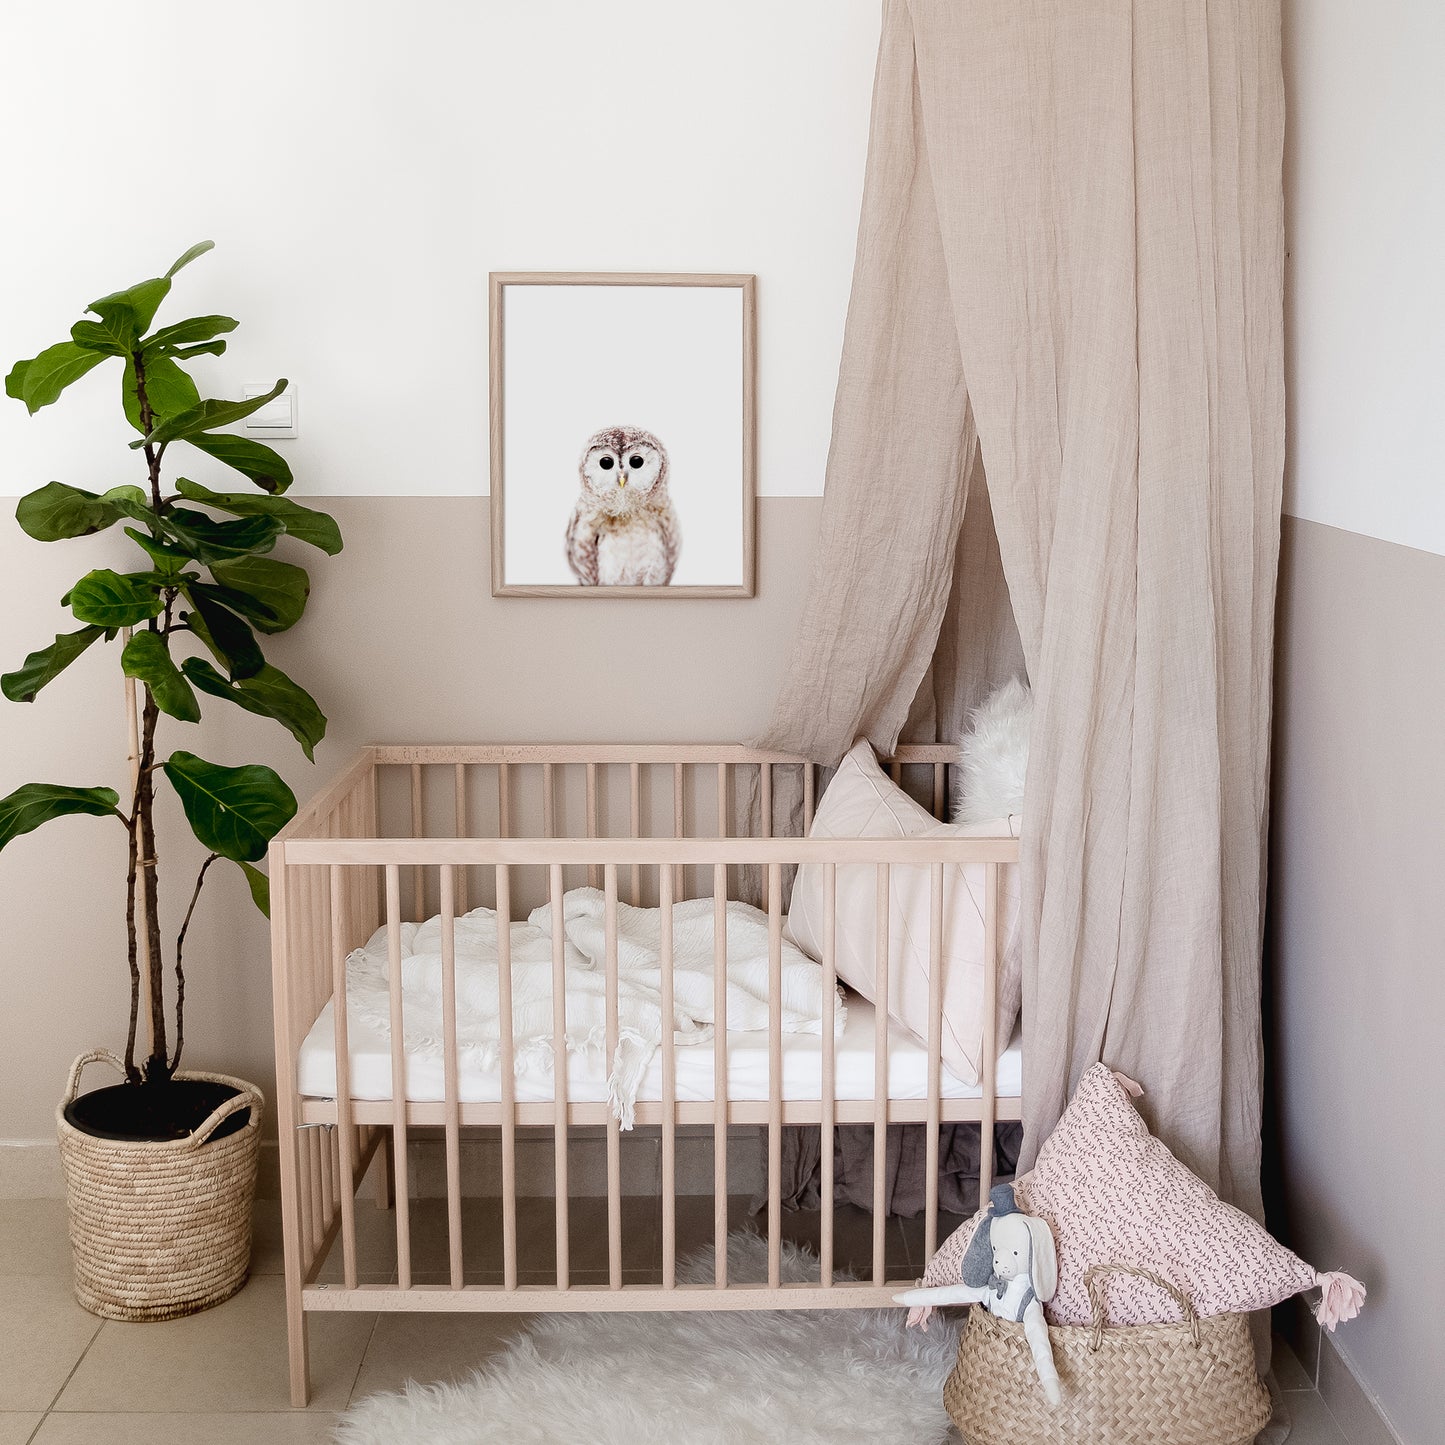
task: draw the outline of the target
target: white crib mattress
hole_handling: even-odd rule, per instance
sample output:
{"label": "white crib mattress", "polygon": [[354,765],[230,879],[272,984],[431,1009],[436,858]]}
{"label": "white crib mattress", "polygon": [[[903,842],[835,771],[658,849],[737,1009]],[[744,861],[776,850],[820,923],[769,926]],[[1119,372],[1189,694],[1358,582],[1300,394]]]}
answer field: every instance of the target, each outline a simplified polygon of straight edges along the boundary
{"label": "white crib mattress", "polygon": [[[875,1010],[866,1000],[849,995],[847,1023],[836,1047],[835,1094],[839,1100],[871,1100],[874,1096]],[[350,1032],[351,1097],[375,1102],[392,1098],[389,1039],[362,1020],[353,1020]],[[735,1101],[765,1101],[769,1096],[769,1052],[767,1031],[728,1033],[728,1097]],[[329,1099],[335,1096],[335,1039],[333,1002],[329,1001],[308,1033],[297,1059],[299,1090],[303,1096]],[[889,1096],[894,1099],[924,1099],[927,1095],[927,1051],[913,1035],[893,1021],[889,1030]],[[783,1099],[815,1100],[821,1097],[822,1043],[817,1035],[783,1034]],[[712,1100],[714,1048],[709,1044],[676,1048],[676,1098],[685,1102]],[[445,1100],[443,1061],[435,1055],[411,1052],[406,1060],[406,1097],[415,1103]],[[601,1102],[607,1099],[606,1071],[600,1053],[569,1058],[569,1098],[575,1103]],[[458,1077],[461,1102],[488,1103],[500,1101],[499,1071],[464,1064]],[[1022,1056],[1018,1032],[998,1060],[997,1097],[1021,1097]],[[553,1095],[552,1069],[533,1067],[517,1073],[516,1102],[551,1102]],[[660,1052],[651,1062],[636,1097],[643,1102],[662,1099],[662,1058]],[[963,1083],[943,1066],[940,1091],[945,1099],[980,1098],[980,1086]]]}

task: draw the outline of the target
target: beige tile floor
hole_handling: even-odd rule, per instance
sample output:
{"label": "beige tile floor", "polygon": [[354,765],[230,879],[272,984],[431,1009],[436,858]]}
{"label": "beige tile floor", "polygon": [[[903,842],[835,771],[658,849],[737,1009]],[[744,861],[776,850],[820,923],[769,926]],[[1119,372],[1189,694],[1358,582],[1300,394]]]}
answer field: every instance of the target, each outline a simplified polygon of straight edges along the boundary
{"label": "beige tile floor", "polygon": [[[71,1300],[64,1208],[59,1201],[0,1202],[0,1445],[152,1445],[156,1440],[213,1445],[293,1445],[327,1441],[338,1413],[351,1401],[414,1379],[459,1379],[496,1351],[525,1323],[518,1315],[317,1315],[311,1325],[313,1399],[307,1412],[288,1409],[279,1220],[274,1202],[258,1204],[253,1277],[234,1300],[190,1319],[151,1325],[100,1322]],[[1276,1371],[1295,1418],[1294,1445],[1348,1445],[1298,1361],[1281,1345]],[[498,1210],[492,1201],[467,1204],[468,1278],[489,1281],[500,1268]],[[358,1210],[360,1262],[367,1278],[389,1280],[395,1267],[393,1218],[367,1204]],[[571,1252],[576,1278],[605,1279],[605,1207],[574,1207]],[[422,1274],[446,1269],[445,1212],[436,1200],[413,1204],[416,1268]],[[520,1202],[519,1231],[526,1271],[544,1271],[552,1260],[552,1205],[539,1200]],[[642,1278],[657,1249],[659,1221],[654,1201],[628,1199],[624,1238],[635,1238],[625,1262],[630,1277]],[[889,1267],[903,1275],[922,1269],[922,1234],[917,1222],[888,1222]],[[871,1221],[862,1211],[839,1208],[836,1237],[839,1264],[864,1259],[871,1246]],[[679,1200],[679,1248],[694,1248],[710,1240],[711,1200]],[[803,1243],[816,1241],[817,1217],[786,1216],[786,1235]],[[734,1199],[729,1214],[735,1227],[746,1219],[746,1200]]]}

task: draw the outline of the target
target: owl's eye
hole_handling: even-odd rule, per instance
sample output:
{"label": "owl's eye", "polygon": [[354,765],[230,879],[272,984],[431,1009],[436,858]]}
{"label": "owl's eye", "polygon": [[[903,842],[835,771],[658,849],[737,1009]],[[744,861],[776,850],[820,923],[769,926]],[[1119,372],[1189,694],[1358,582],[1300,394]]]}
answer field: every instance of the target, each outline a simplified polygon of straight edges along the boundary
{"label": "owl's eye", "polygon": [[611,470],[615,464],[614,459],[610,456],[605,455],[599,459],[598,465],[602,470]]}
{"label": "owl's eye", "polygon": [[640,469],[644,464],[644,458],[639,454],[633,454],[629,459],[629,466],[634,469]]}

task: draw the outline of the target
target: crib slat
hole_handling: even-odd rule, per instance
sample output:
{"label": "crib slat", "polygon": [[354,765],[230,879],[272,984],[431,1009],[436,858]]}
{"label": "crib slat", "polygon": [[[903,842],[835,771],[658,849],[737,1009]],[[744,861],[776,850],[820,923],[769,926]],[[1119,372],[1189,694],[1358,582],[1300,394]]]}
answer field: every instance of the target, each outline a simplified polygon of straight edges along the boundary
{"label": "crib slat", "polygon": [[503,1267],[505,1290],[515,1290],[517,1286],[517,1214],[516,1175],[515,1049],[510,946],[510,865],[498,864],[495,869],[500,1037],[499,1070],[500,1074]]}
{"label": "crib slat", "polygon": [[661,1131],[662,1249],[662,1282],[665,1289],[675,1288],[676,1210],[676,1076],[674,1004],[673,897],[673,870],[664,864],[658,870],[660,945],[662,1042],[662,1097],[664,1108]]}
{"label": "crib slat", "polygon": [[441,933],[442,995],[444,1046],[445,1146],[450,1283],[453,1290],[462,1289],[464,1276],[461,1201],[459,1071],[457,1038],[455,966],[455,869],[443,864],[439,869]]}
{"label": "crib slat", "polygon": [[[729,769],[726,763],[720,762],[717,766],[717,836],[725,839],[728,835],[728,823]],[[726,868],[724,864],[724,886],[722,891],[726,895]]]}
{"label": "crib slat", "polygon": [[772,765],[762,761],[759,765],[760,785],[760,836],[766,838],[773,837],[773,784]]}
{"label": "crib slat", "polygon": [[982,1058],[980,1066],[981,1101],[982,1107],[980,1130],[980,1204],[986,1206],[992,1185],[994,1161],[994,1132],[997,1104],[997,995],[1000,958],[999,901],[1000,891],[1000,864],[985,864],[985,936]]}
{"label": "crib slat", "polygon": [[768,1137],[768,1262],[769,1287],[780,1288],[781,1275],[782,1070],[781,1002],[782,998],[782,880],[780,863],[769,863],[767,871],[769,941],[769,1104]]}
{"label": "crib slat", "polygon": [[[587,837],[592,840],[598,837],[598,808],[597,765],[594,761],[586,764],[586,815]],[[595,888],[600,885],[600,866],[593,863],[588,865],[587,877],[589,887]]]}
{"label": "crib slat", "polygon": [[890,866],[881,862],[875,866],[877,878],[875,964],[876,994],[875,1067],[873,1159],[873,1283],[880,1285],[886,1281],[886,1217],[885,1200],[888,1104],[888,1021],[891,996],[889,982],[889,894]]}
{"label": "crib slat", "polygon": [[498,836],[503,839],[510,838],[510,781],[509,766],[506,762],[497,763],[498,819]]}
{"label": "crib slat", "polygon": [[815,765],[811,760],[802,764],[803,783],[804,833],[811,831],[815,813]]}
{"label": "crib slat", "polygon": [[836,971],[836,863],[824,863],[824,923],[823,944],[824,986],[822,1033],[823,1053],[821,1086],[820,1159],[821,1164],[820,1283],[825,1288],[833,1285],[834,1183],[834,1158],[837,976]]}
{"label": "crib slat", "polygon": [[937,1249],[938,1183],[938,1157],[941,1122],[941,1045],[943,964],[942,959],[944,870],[942,864],[931,864],[930,869],[930,951],[927,1060],[927,1094],[926,1151],[925,1258],[930,1261]]}
{"label": "crib slat", "polygon": [[[630,818],[631,836],[638,839],[641,835],[640,778],[640,763],[632,762],[629,769]],[[641,887],[642,870],[640,864],[634,864],[632,868],[632,879],[631,900],[633,907],[640,907],[642,902]]]}
{"label": "crib slat", "polygon": [[945,765],[941,763],[933,763],[933,810],[934,816],[940,819],[945,819],[945,800],[946,796],[945,779]]}
{"label": "crib slat", "polygon": [[400,884],[398,864],[386,864],[385,869],[385,888],[391,1042],[392,1155],[399,1289],[411,1287],[411,1267],[406,1099],[406,1068],[402,980]]}
{"label": "crib slat", "polygon": [[307,1130],[303,1132],[302,1193],[303,1217],[309,1238],[309,1259],[314,1259],[324,1238],[324,1225],[320,1214],[319,1203],[318,1153],[316,1131]]}
{"label": "crib slat", "polygon": [[555,765],[547,761],[543,766],[543,821],[544,837],[550,839],[556,837],[555,810]]}
{"label": "crib slat", "polygon": [[[617,1052],[619,1033],[618,1006],[617,866],[614,862],[604,865],[605,991],[606,1062],[610,1069]],[[615,1113],[609,1110],[607,1125],[607,1187],[609,1288],[619,1291],[622,1287],[620,1161],[620,1125]]]}
{"label": "crib slat", "polygon": [[[727,1284],[727,1112],[728,1077],[727,1036],[727,869],[725,864],[715,864],[713,881],[714,899],[714,1076],[713,1087],[714,1109],[714,1221],[715,1287],[722,1290]],[[726,765],[720,765],[720,779]]]}
{"label": "crib slat", "polygon": [[902,764],[896,761],[889,763],[889,771],[891,779],[895,785],[901,785],[902,781]]}
{"label": "crib slat", "polygon": [[[466,768],[464,764],[459,762],[455,766],[454,780],[455,836],[462,839],[470,836],[468,817]],[[460,875],[455,893],[455,906],[458,913],[466,913],[467,907],[469,873],[464,869]]]}
{"label": "crib slat", "polygon": [[[673,769],[673,815],[674,837],[681,839],[684,835],[685,764],[675,763]],[[686,898],[684,871],[683,865],[676,865],[674,882],[676,898]]]}
{"label": "crib slat", "polygon": [[347,939],[345,921],[343,867],[334,864],[329,870],[330,913],[337,1113],[340,1172],[341,1237],[345,1288],[354,1289],[357,1285],[354,1172],[355,1168],[354,1135],[350,1086],[349,1024],[346,978]]}
{"label": "crib slat", "polygon": [[[424,838],[423,793],[422,764],[412,763],[411,768],[411,836],[415,838]],[[425,918],[425,897],[424,893],[425,875],[423,865],[413,865],[413,919],[419,922]]]}
{"label": "crib slat", "polygon": [[564,888],[562,865],[549,866],[549,897],[551,915],[553,1026],[555,1216],[555,1247],[558,1290],[569,1288],[569,1210],[568,1181],[569,1063],[566,1041],[565,925],[563,904]]}

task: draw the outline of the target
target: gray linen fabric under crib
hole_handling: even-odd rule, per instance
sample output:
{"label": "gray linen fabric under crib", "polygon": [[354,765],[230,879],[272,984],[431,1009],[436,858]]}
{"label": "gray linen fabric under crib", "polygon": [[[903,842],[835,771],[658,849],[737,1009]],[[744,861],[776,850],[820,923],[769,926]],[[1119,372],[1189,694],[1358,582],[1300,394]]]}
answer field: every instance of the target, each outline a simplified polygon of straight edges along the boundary
{"label": "gray linen fabric under crib", "polygon": [[[885,1207],[888,1214],[911,1218],[924,1212],[926,1200],[926,1124],[898,1124],[887,1128]],[[940,1211],[971,1216],[978,1204],[980,1126],[966,1122],[941,1126],[938,1165]],[[814,1125],[784,1128],[782,1156],[782,1200],[784,1208],[810,1210],[820,1207],[821,1137]],[[834,1201],[873,1209],[873,1125],[839,1125],[834,1132]],[[1021,1125],[1010,1123],[995,1127],[995,1181],[1013,1179],[1022,1137]]]}

